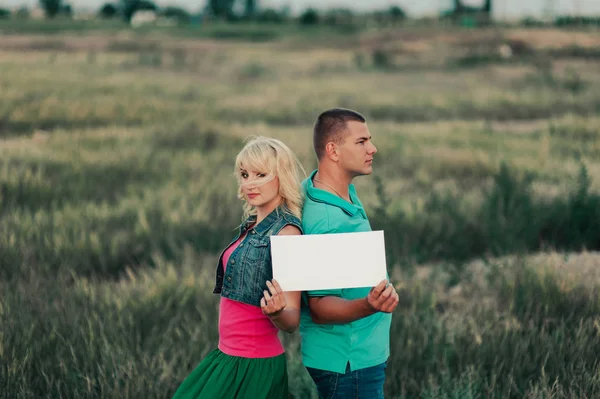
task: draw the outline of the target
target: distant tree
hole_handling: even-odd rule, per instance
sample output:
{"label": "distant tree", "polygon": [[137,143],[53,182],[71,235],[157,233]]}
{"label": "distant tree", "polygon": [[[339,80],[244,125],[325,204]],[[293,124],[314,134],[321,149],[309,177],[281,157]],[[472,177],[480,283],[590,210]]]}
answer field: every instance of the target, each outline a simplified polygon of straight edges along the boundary
{"label": "distant tree", "polygon": [[317,11],[315,9],[309,8],[302,13],[299,18],[299,23],[302,25],[315,25],[319,23],[319,15]]}
{"label": "distant tree", "polygon": [[489,15],[490,14],[491,14],[493,8],[492,7],[492,0],[486,0],[482,9],[483,12]]}
{"label": "distant tree", "polygon": [[67,17],[72,17],[73,13],[72,6],[69,4],[65,4],[61,7],[60,14],[62,15],[69,16]]}
{"label": "distant tree", "polygon": [[172,6],[167,6],[160,11],[160,15],[167,18],[171,18],[176,20],[180,23],[188,23],[191,17],[188,11],[180,7]]}
{"label": "distant tree", "polygon": [[149,0],[122,0],[123,4],[123,18],[129,23],[134,14],[138,11],[146,10],[153,11],[157,11],[158,8],[155,3]]}
{"label": "distant tree", "polygon": [[11,14],[10,10],[4,8],[0,8],[0,19],[9,19],[11,15]]}
{"label": "distant tree", "polygon": [[29,9],[25,6],[21,6],[15,13],[15,17],[19,19],[27,19],[30,17],[30,13]]}
{"label": "distant tree", "polygon": [[454,9],[443,12],[443,18],[447,18],[454,21],[455,23],[468,24],[476,23],[477,25],[482,24],[489,24],[492,20],[492,14],[493,0],[485,0],[482,7],[477,7],[464,4],[462,0],[454,0]]}
{"label": "distant tree", "polygon": [[40,4],[40,5],[44,11],[45,15],[49,18],[53,18],[59,13],[61,9],[61,5],[62,1],[60,0],[39,0]]}
{"label": "distant tree", "polygon": [[230,19],[234,16],[233,9],[234,4],[236,0],[208,0],[208,8],[210,12],[214,17],[219,18]]}
{"label": "distant tree", "polygon": [[283,13],[271,8],[266,9],[262,10],[257,13],[255,19],[260,22],[267,23],[283,23],[287,17]]}
{"label": "distant tree", "polygon": [[345,9],[341,8],[339,9],[335,9],[329,10],[326,14],[324,18],[324,23],[328,25],[351,25],[354,21],[354,13],[349,9]]}
{"label": "distant tree", "polygon": [[454,13],[474,13],[481,12],[485,14],[491,14],[493,4],[492,0],[485,0],[483,5],[480,9],[479,7],[467,6],[463,4],[462,0],[454,0]]}
{"label": "distant tree", "polygon": [[108,19],[114,18],[118,13],[118,9],[116,5],[111,3],[105,3],[100,9],[98,13],[101,18]]}
{"label": "distant tree", "polygon": [[600,26],[600,17],[590,17],[576,16],[562,15],[555,18],[554,25],[561,27],[568,26]]}
{"label": "distant tree", "polygon": [[281,8],[280,11],[281,15],[286,19],[289,19],[292,13],[292,9],[290,5],[288,4],[287,4]]}
{"label": "distant tree", "polygon": [[136,11],[138,10],[142,10],[157,11],[158,7],[153,1],[149,0],[138,0],[137,3]]}
{"label": "distant tree", "polygon": [[136,11],[137,3],[140,1],[136,0],[122,0],[122,15],[124,20],[129,23],[130,22],[133,15]]}
{"label": "distant tree", "polygon": [[244,16],[247,18],[252,18],[256,15],[258,8],[258,0],[245,0],[245,7]]}
{"label": "distant tree", "polygon": [[391,6],[388,12],[392,20],[396,22],[399,21],[406,19],[406,15],[405,11],[401,8],[397,6]]}

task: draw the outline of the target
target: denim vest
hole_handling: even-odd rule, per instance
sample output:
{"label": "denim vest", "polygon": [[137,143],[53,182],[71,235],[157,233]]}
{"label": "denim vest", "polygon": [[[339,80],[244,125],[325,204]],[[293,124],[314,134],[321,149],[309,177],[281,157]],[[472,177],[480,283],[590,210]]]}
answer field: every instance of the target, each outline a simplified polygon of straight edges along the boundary
{"label": "denim vest", "polygon": [[247,231],[247,236],[231,254],[225,273],[222,263],[224,250],[220,255],[216,271],[216,281],[213,293],[229,299],[260,307],[260,301],[263,296],[263,291],[267,290],[266,281],[273,279],[272,270],[270,240],[270,235],[276,235],[287,225],[293,225],[302,231],[301,220],[287,212],[285,208],[279,206],[263,220],[252,228],[248,229],[256,220],[256,216],[252,216],[242,223],[239,233],[226,248],[228,248]]}

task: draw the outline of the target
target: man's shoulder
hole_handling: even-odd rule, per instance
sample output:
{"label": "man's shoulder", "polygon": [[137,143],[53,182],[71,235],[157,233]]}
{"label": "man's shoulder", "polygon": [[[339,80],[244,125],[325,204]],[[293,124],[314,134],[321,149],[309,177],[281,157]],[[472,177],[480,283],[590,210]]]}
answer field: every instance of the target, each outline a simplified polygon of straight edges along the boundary
{"label": "man's shoulder", "polygon": [[306,234],[315,234],[339,232],[344,232],[348,229],[347,222],[348,216],[338,207],[325,203],[308,200],[305,204],[303,210],[302,219],[303,229]]}

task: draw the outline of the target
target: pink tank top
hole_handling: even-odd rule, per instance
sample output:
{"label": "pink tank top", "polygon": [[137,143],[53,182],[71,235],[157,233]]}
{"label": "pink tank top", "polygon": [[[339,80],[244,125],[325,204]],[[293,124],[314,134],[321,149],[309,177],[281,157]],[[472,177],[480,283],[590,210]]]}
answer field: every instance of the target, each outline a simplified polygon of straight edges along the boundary
{"label": "pink tank top", "polygon": [[[219,341],[218,348],[226,355],[249,358],[264,358],[277,356],[285,352],[278,335],[279,331],[267,316],[263,315],[261,308],[240,302],[221,297],[219,311]],[[224,252],[222,263],[225,271],[230,256],[240,243],[241,237]]]}

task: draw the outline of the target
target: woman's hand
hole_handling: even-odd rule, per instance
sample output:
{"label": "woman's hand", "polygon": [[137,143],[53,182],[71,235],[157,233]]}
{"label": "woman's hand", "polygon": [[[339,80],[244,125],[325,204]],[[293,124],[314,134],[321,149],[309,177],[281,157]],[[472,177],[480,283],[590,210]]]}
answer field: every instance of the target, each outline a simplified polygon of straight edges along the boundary
{"label": "woman's hand", "polygon": [[278,282],[274,278],[272,282],[268,281],[266,283],[269,291],[264,290],[264,295],[260,303],[263,314],[269,317],[275,317],[279,315],[283,309],[287,306],[287,302],[286,297]]}

